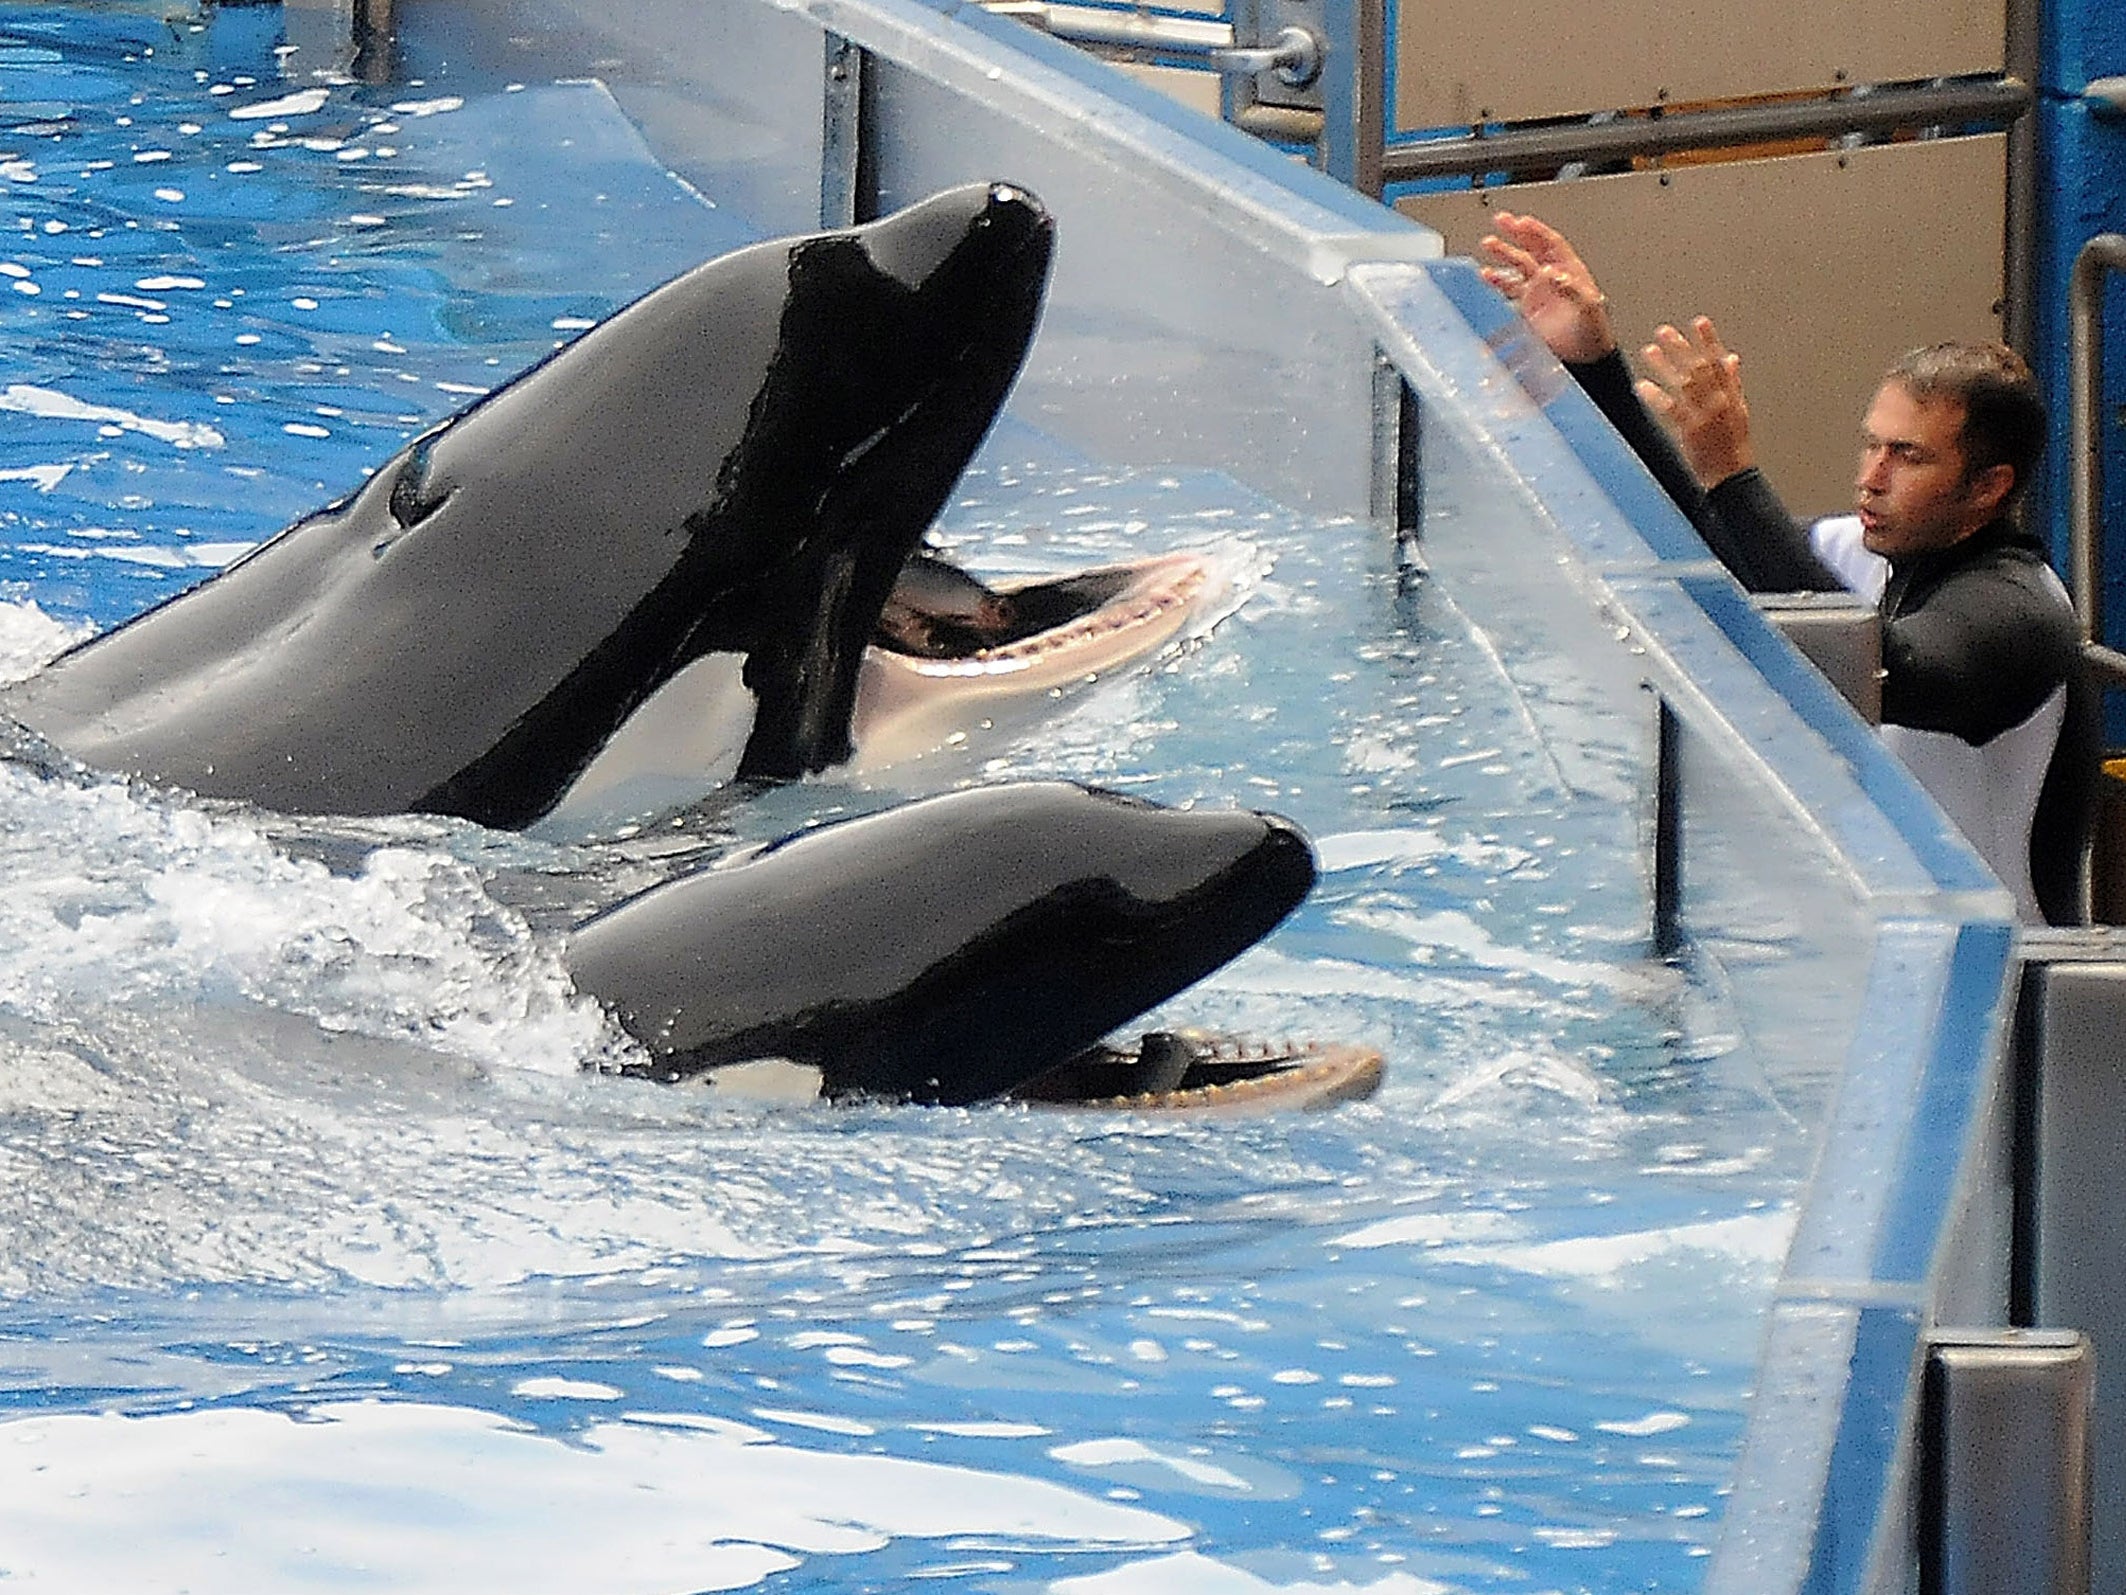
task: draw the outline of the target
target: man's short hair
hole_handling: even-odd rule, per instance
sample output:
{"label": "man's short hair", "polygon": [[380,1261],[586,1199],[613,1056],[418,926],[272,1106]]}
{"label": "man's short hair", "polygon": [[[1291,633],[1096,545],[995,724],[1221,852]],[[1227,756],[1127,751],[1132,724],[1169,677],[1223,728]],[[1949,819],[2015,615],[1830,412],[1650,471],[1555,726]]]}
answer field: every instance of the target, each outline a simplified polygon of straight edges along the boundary
{"label": "man's short hair", "polygon": [[2013,468],[2014,480],[2008,502],[2018,498],[2031,479],[2046,442],[2047,416],[2043,395],[2028,365],[2012,348],[1997,342],[1941,343],[1911,351],[1894,363],[1883,380],[1896,383],[1918,402],[1952,399],[1962,402],[1966,412],[1959,438],[1971,476],[2003,463]]}

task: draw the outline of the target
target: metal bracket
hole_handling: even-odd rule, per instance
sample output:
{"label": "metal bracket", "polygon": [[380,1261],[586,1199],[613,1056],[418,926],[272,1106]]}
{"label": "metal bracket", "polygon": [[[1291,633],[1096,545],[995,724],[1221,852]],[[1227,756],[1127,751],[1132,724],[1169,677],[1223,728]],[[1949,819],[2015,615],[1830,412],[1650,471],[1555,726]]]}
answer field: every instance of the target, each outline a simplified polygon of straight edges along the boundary
{"label": "metal bracket", "polygon": [[1330,38],[1323,0],[1238,0],[1233,11],[1236,36],[1263,42],[1253,49],[1232,52],[1253,70],[1237,74],[1242,80],[1234,85],[1235,114],[1252,106],[1319,112],[1325,107],[1320,80],[1325,62],[1325,40]]}
{"label": "metal bracket", "polygon": [[868,191],[875,186],[869,167],[868,124],[871,109],[867,52],[847,39],[830,31],[824,35],[823,119],[821,160],[820,221],[824,228],[841,228],[874,219],[876,195]]}
{"label": "metal bracket", "polygon": [[1920,1586],[1925,1595],[2085,1595],[2090,1588],[2091,1426],[2095,1363],[2088,1340],[2078,1332],[2034,1330],[1935,1330],[1928,1339],[1921,1465]]}
{"label": "metal bracket", "polygon": [[1652,735],[1651,788],[1646,797],[1646,851],[1651,914],[1651,948],[1655,957],[1666,958],[1680,951],[1685,941],[1682,919],[1684,853],[1682,744],[1684,733],[1682,723],[1667,698],[1648,683],[1648,693],[1654,704]]}
{"label": "metal bracket", "polygon": [[1268,72],[1290,88],[1308,87],[1320,76],[1321,48],[1315,36],[1304,28],[1289,26],[1281,30],[1275,41],[1266,46],[1240,47],[1212,51],[1207,58],[1214,68],[1223,74],[1238,76],[1258,76]]}
{"label": "metal bracket", "polygon": [[1752,605],[1803,653],[1867,722],[1880,725],[1883,677],[1880,615],[1874,605],[1851,593],[1753,594]]}

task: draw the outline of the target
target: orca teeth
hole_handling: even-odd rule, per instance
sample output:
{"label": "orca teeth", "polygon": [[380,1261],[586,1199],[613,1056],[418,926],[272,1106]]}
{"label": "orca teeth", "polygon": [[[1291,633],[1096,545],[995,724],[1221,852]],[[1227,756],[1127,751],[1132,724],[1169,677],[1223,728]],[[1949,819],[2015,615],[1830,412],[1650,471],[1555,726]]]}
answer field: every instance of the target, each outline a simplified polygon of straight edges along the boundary
{"label": "orca teeth", "polygon": [[[1365,1045],[1303,1039],[1278,1041],[1186,1028],[1146,1035],[1138,1049],[1101,1047],[1019,1087],[1012,1095],[1019,1101],[1037,1107],[1163,1114],[1192,1112],[1243,1113],[1322,1109],[1372,1096],[1382,1083],[1385,1062],[1379,1050]],[[1175,1063],[1182,1064],[1179,1081],[1172,1079]]]}
{"label": "orca teeth", "polygon": [[935,677],[962,677],[1008,674],[1027,669],[1053,655],[1165,619],[1193,604],[1207,581],[1207,572],[1200,566],[1189,566],[1149,592],[1138,593],[1015,642],[979,649],[966,658],[911,661],[918,673]]}

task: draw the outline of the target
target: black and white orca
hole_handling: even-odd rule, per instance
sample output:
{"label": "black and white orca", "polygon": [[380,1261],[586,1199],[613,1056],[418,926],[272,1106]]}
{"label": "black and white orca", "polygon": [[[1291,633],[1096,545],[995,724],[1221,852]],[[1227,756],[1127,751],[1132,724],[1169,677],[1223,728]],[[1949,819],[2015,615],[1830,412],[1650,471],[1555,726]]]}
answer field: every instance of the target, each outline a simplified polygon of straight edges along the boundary
{"label": "black and white orca", "polygon": [[[647,1051],[644,1072],[669,1081],[760,1058],[782,1059],[818,1070],[823,1092],[959,1105],[1003,1096],[1086,1057],[1110,1034],[1252,947],[1303,900],[1316,877],[1313,850],[1298,829],[1278,817],[1244,810],[1178,810],[1066,783],[1018,782],[936,796],[816,830],[655,887],[576,928],[566,958],[578,987],[600,998]],[[1124,1070],[1103,1081],[1099,1096],[1135,1093]],[[1240,1074],[1276,1075],[1284,1061],[1260,1059]],[[1089,1087],[1053,1094],[1082,1101]]]}
{"label": "black and white orca", "polygon": [[[873,224],[747,247],[665,284],[404,450],[350,497],[286,530],[212,580],[69,652],[0,694],[0,709],[81,764],[301,816],[432,812],[518,829],[563,812],[608,818],[684,796],[669,780],[794,778],[850,761],[862,734],[883,761],[936,741],[958,713],[988,713],[1003,694],[1045,703],[1059,685],[1141,656],[1173,636],[1215,583],[1203,559],[1179,554],[1043,582],[988,587],[917,549],[1014,383],[1039,319],[1054,229],[1032,195],[1000,182],[949,191]],[[575,927],[569,969],[644,1046],[643,1072],[673,1080],[764,1057],[816,1068],[827,1093],[965,1104],[1020,1092],[1040,1101],[1122,1097],[1161,1107],[1283,1077],[1320,1087],[1319,1058],[1232,1057],[1165,1038],[1125,1058],[1101,1039],[1224,964],[1281,922],[1314,881],[1312,849],[1288,822],[1247,811],[1178,811],[1049,782],[956,792],[822,829],[662,885]],[[1360,1051],[1337,1078],[1369,1090],[1379,1057]]]}
{"label": "black and white orca", "polygon": [[745,698],[741,777],[794,778],[847,760],[859,669],[891,592],[1003,402],[1036,330],[1052,251],[1052,221],[1030,194],[1002,183],[953,189],[870,225],[748,246],[656,289],[402,451],[351,496],[284,531],[215,578],[66,653],[0,697],[0,708],[82,763],[292,813],[438,812],[517,829],[550,812],[636,710],[697,660],[725,656]]}

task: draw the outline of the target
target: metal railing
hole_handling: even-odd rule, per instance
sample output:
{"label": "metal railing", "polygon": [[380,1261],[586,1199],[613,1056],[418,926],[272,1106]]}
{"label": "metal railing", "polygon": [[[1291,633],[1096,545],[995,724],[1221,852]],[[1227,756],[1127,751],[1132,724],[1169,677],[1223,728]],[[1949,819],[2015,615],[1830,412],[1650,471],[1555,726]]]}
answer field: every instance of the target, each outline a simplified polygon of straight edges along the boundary
{"label": "metal railing", "polygon": [[1800,138],[1832,139],[1858,134],[1966,124],[2000,125],[2022,116],[2034,102],[2030,86],[2014,78],[1999,77],[1908,86],[1854,88],[1813,99],[1504,128],[1393,146],[1382,155],[1382,178],[1387,183],[1502,172],[1548,171],[1571,164],[1608,162],[1694,150],[1729,148]]}
{"label": "metal railing", "polygon": [[1295,25],[1282,27],[1275,37],[1259,44],[1244,42],[1228,21],[1113,11],[1037,0],[983,0],[984,8],[995,15],[1010,16],[1071,43],[1184,59],[1226,76],[1252,77],[1270,72],[1291,88],[1307,87],[1319,77],[1322,63],[1322,42],[1311,30]]}
{"label": "metal railing", "polygon": [[2084,658],[2098,679],[2109,685],[2126,685],[2126,654],[2105,645],[2103,638],[2102,456],[2103,354],[2101,311],[2106,278],[2111,271],[2126,271],[2126,235],[2107,233],[2092,237],[2077,254],[2070,280],[2069,551],[2070,584],[2080,628]]}

